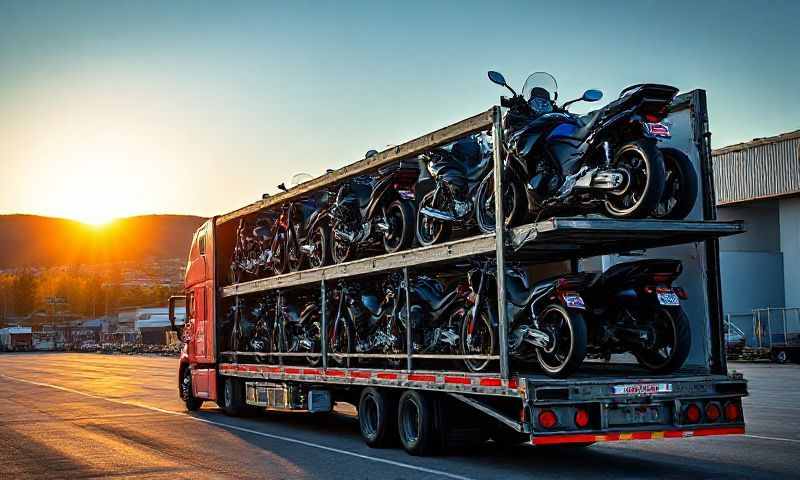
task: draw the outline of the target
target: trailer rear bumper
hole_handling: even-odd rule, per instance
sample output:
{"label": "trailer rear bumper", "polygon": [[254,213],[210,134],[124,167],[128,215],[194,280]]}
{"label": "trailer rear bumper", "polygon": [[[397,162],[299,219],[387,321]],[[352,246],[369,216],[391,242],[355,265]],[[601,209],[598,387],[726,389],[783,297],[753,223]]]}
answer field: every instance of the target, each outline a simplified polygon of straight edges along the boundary
{"label": "trailer rear bumper", "polygon": [[546,445],[605,442],[640,440],[658,440],[676,438],[687,438],[726,435],[739,435],[745,433],[745,426],[712,427],[689,429],[685,429],[650,431],[616,432],[611,432],[599,434],[571,434],[537,435],[531,437],[531,444],[539,446]]}

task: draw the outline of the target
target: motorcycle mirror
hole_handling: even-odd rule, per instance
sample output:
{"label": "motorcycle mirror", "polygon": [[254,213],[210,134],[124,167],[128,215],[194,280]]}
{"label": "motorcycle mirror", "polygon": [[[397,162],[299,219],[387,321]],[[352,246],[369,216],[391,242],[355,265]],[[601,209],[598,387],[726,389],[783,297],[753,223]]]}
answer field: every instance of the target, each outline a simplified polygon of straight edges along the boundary
{"label": "motorcycle mirror", "polygon": [[502,74],[496,71],[489,71],[488,74],[488,78],[494,83],[503,86],[507,86],[506,80]]}
{"label": "motorcycle mirror", "polygon": [[371,149],[367,151],[365,155],[365,159],[371,158],[372,157],[378,154],[378,151],[373,149]]}
{"label": "motorcycle mirror", "polygon": [[286,187],[284,182],[283,182],[277,186],[278,189],[284,191],[284,192],[288,191],[287,187]]}
{"label": "motorcycle mirror", "polygon": [[584,92],[582,98],[583,101],[594,102],[600,100],[603,96],[602,91],[593,89],[589,89]]}

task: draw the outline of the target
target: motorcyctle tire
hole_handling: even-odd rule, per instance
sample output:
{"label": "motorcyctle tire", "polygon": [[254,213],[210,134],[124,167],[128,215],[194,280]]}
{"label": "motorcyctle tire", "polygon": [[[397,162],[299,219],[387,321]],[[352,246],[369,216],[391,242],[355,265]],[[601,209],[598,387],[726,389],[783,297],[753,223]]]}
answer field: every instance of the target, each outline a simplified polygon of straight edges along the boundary
{"label": "motorcyctle tire", "polygon": [[[468,336],[469,324],[472,318],[472,308],[467,312],[463,319],[460,331],[461,334],[459,342],[462,355],[495,355],[497,351],[498,345],[497,339],[491,318],[487,305],[480,305],[477,310],[477,318],[475,321],[470,338],[477,333],[482,336],[480,337],[481,347],[477,352],[467,344]],[[464,362],[468,370],[472,372],[478,372],[483,371],[491,364],[492,360],[474,359],[465,359]]]}
{"label": "motorcyctle tire", "polygon": [[296,235],[291,227],[290,227],[285,240],[285,248],[286,262],[288,265],[288,271],[295,272],[302,270],[305,262],[302,254],[300,251]]}
{"label": "motorcyctle tire", "polygon": [[[504,214],[506,226],[514,226],[522,223],[528,212],[527,197],[522,183],[514,176],[510,176],[504,185],[506,189],[504,196]],[[475,196],[475,211],[477,223],[481,232],[485,234],[494,233],[496,224],[495,213],[493,174],[488,179],[480,185]]]}
{"label": "motorcyctle tire", "polygon": [[284,274],[289,272],[288,259],[286,249],[286,239],[284,238],[276,243],[275,251],[273,252],[272,263],[272,269],[275,274],[278,275]]}
{"label": "motorcyctle tire", "polygon": [[386,209],[387,216],[386,220],[389,224],[390,232],[383,234],[383,242],[384,248],[387,253],[392,253],[404,250],[408,248],[412,245],[415,233],[414,224],[414,210],[410,202],[398,199],[390,203]]}
{"label": "motorcyctle tire", "polygon": [[665,184],[663,193],[656,207],[651,213],[652,218],[680,220],[684,219],[692,210],[696,202],[698,191],[698,180],[696,171],[689,157],[679,150],[671,148],[660,148],[665,166]]}
{"label": "motorcyctle tire", "polygon": [[354,249],[352,245],[341,239],[337,238],[335,231],[335,224],[330,233],[330,252],[333,263],[340,264],[349,261],[353,256]]}
{"label": "motorcyctle tire", "polygon": [[[420,211],[424,207],[438,208],[441,209],[442,205],[436,203],[437,199],[441,203],[442,196],[434,200],[436,192],[435,188],[423,196],[419,201],[417,206],[415,228],[417,241],[423,246],[428,246],[439,243],[445,242],[449,239],[452,232],[452,226],[450,222],[429,218]],[[430,231],[427,229],[430,224]]]}
{"label": "motorcyctle tire", "polygon": [[[354,331],[354,327],[349,318],[343,317],[339,322],[335,329],[331,329],[331,334],[328,336],[329,340],[329,346],[328,350],[329,354],[352,354],[354,350],[353,346],[355,341]],[[334,355],[329,355],[330,361],[339,366],[349,367],[356,362],[351,362],[351,358],[346,358],[338,357]]]}
{"label": "motorcyctle tire", "polygon": [[562,324],[557,332],[557,336],[552,353],[540,348],[535,349],[538,363],[546,375],[557,378],[565,378],[575,372],[583,362],[587,349],[587,329],[585,320],[580,313],[568,310],[557,303],[544,308],[538,317],[539,329],[553,333],[553,329],[548,328],[547,321],[556,321]]}
{"label": "motorcyctle tire", "polygon": [[630,175],[621,191],[611,191],[606,193],[604,205],[606,214],[613,218],[642,218],[648,216],[656,206],[661,198],[664,187],[665,170],[663,157],[655,142],[648,139],[644,139],[626,143],[615,152],[612,164],[614,168],[626,168]]}
{"label": "motorcyctle tire", "polygon": [[[663,332],[671,339],[672,351],[665,355],[653,350],[638,349],[633,352],[639,363],[651,372],[664,374],[673,372],[681,367],[688,357],[691,347],[691,331],[688,317],[681,307],[656,308],[652,311],[641,313],[648,318],[652,318],[653,322],[664,321],[664,326],[669,326],[672,332]],[[658,324],[653,325],[658,328]]]}
{"label": "motorcyctle tire", "polygon": [[309,261],[311,268],[316,268],[329,265],[331,263],[330,246],[330,231],[326,225],[318,225],[313,233],[311,233],[311,242],[315,245],[317,250],[309,259]]}

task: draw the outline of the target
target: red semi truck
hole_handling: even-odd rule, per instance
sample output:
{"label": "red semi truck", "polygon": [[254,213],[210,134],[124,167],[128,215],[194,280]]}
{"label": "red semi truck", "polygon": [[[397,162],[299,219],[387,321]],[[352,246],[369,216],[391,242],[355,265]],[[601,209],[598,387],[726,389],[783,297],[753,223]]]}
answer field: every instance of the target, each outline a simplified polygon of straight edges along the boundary
{"label": "red semi truck", "polygon": [[[238,221],[357,175],[371,171],[474,132],[491,131],[497,140],[501,134],[499,107],[421,137],[206,222],[193,234],[185,280],[185,296],[170,299],[171,316],[176,301],[186,300],[187,317],[182,334],[185,342],[178,369],[178,392],[189,410],[199,409],[203,402],[213,401],[233,416],[254,408],[320,413],[332,411],[335,402],[349,402],[357,408],[362,436],[371,447],[387,443],[397,436],[410,454],[428,454],[447,446],[493,439],[497,442],[529,442],[535,445],[565,444],[582,446],[604,441],[676,438],[744,433],[744,421],[741,398],[748,393],[745,379],[727,370],[721,309],[717,237],[743,232],[741,222],[716,222],[705,92],[696,90],[677,97],[667,120],[673,135],[667,144],[688,153],[701,177],[697,203],[688,220],[618,220],[590,217],[556,218],[421,248],[355,260],[351,262],[230,284],[228,270],[232,258]],[[499,355],[491,358],[496,369],[473,374],[453,366],[456,356],[407,352],[402,355],[344,354],[333,363],[325,336],[331,321],[327,306],[336,283],[344,279],[367,279],[397,271],[408,279],[409,271],[422,268],[446,269],[468,257],[494,258],[500,272],[507,261],[524,261],[535,271],[538,265],[561,265],[565,270],[604,269],[631,256],[680,259],[685,269],[679,280],[688,297],[682,304],[691,322],[693,348],[683,368],[669,374],[652,374],[624,360],[587,361],[578,373],[558,380],[511,362],[504,340],[508,333],[504,309],[499,308]],[[306,353],[261,353],[249,351],[231,340],[241,302],[258,294],[301,291],[314,294],[322,314],[322,346],[316,362],[305,362]],[[498,298],[505,298],[502,282],[498,282]],[[495,171],[500,171],[499,155],[495,155]]]}

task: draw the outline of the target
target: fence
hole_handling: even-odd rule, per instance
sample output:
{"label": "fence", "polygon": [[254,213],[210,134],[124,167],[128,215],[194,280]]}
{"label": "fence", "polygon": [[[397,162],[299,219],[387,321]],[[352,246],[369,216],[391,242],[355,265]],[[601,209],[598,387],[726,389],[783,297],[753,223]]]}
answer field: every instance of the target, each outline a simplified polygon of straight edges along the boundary
{"label": "fence", "polygon": [[755,309],[750,313],[726,314],[725,321],[726,342],[735,343],[739,336],[744,338],[746,347],[755,348],[767,348],[777,345],[800,345],[800,307],[793,307],[789,308],[773,308]]}

